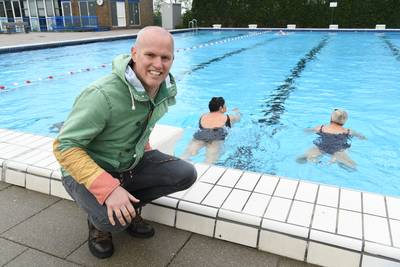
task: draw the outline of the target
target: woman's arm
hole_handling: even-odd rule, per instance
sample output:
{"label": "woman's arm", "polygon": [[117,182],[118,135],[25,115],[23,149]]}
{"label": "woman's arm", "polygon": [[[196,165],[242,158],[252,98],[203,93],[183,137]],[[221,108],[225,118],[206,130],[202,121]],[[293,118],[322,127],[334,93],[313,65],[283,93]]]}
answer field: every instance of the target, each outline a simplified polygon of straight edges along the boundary
{"label": "woman's arm", "polygon": [[354,136],[360,139],[361,140],[366,140],[367,138],[362,134],[355,131],[351,129],[350,130],[350,135]]}
{"label": "woman's arm", "polygon": [[241,117],[241,114],[238,108],[235,108],[231,110],[236,113],[233,114],[229,114],[229,117],[231,121],[231,123],[235,123],[239,121],[240,121]]}

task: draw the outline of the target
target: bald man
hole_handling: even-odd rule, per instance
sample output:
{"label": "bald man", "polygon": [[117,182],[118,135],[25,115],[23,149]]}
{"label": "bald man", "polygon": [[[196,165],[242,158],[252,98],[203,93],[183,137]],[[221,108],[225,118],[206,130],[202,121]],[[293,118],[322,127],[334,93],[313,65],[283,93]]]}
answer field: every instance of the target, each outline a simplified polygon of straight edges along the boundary
{"label": "bald man", "polygon": [[112,73],[92,83],[77,97],[70,113],[53,145],[54,154],[62,167],[62,182],[67,192],[88,215],[89,236],[88,241],[89,249],[93,255],[99,258],[106,258],[112,256],[114,250],[111,233],[127,230],[130,235],[137,237],[148,238],[154,235],[154,228],[140,217],[141,207],[154,199],[189,188],[195,181],[197,176],[194,166],[173,156],[151,149],[148,143],[149,136],[155,124],[167,111],[169,106],[174,104],[177,90],[174,78],[169,72],[174,58],[174,41],[172,35],[161,27],[150,26],[142,29],[138,34],[130,55],[121,55],[114,58]]}

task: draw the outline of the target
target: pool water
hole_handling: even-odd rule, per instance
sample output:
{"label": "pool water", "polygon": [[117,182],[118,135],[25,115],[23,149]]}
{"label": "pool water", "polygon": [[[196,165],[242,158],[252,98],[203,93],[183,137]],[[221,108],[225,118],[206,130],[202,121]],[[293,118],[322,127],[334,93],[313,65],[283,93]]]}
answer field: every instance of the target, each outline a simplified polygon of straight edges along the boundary
{"label": "pool water", "polygon": [[[197,128],[199,116],[207,111],[208,101],[213,96],[224,96],[229,110],[237,106],[243,114],[242,120],[231,129],[218,165],[312,181],[391,195],[400,195],[400,132],[398,115],[400,108],[400,33],[344,32],[294,32],[281,36],[272,32],[224,31],[201,31],[174,35],[176,52],[172,73],[177,77],[179,90],[176,104],[160,122],[185,128],[184,138],[178,143],[176,154],[181,155]],[[44,135],[55,136],[57,132],[50,126],[65,119],[75,98],[88,83],[110,72],[110,62],[116,55],[129,51],[133,40],[121,40],[0,55],[0,86],[6,86],[0,93],[0,127]],[[330,112],[335,108],[342,108],[348,111],[349,119],[345,126],[364,134],[368,140],[353,139],[348,154],[357,164],[357,170],[353,171],[329,163],[330,157],[324,156],[319,163],[298,164],[295,159],[313,145],[315,134],[306,133],[303,129],[329,123]],[[192,160],[200,163],[204,158],[204,151]]]}

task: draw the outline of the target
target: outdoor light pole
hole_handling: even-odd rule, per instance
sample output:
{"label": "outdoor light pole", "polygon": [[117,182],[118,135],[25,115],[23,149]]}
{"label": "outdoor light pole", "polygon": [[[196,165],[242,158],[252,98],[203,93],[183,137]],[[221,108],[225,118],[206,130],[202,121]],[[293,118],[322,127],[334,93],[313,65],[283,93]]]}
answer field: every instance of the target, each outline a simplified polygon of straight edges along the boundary
{"label": "outdoor light pole", "polygon": [[331,15],[331,24],[333,24],[334,12],[334,8],[338,7],[337,6],[337,2],[330,2],[330,7],[332,8]]}

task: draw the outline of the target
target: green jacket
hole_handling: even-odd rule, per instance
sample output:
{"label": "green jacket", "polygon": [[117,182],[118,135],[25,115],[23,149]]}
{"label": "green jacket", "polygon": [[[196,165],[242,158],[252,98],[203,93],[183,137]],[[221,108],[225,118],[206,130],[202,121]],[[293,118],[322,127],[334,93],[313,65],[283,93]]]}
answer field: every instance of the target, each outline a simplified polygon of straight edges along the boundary
{"label": "green jacket", "polygon": [[130,55],[120,55],[113,60],[112,73],[96,81],[83,91],[74,103],[72,111],[66,121],[57,139],[59,143],[58,150],[62,152],[72,148],[81,148],[102,168],[107,171],[121,171],[132,168],[137,165],[144,153],[144,148],[148,141],[151,131],[156,123],[168,110],[168,106],[175,104],[175,98],[177,90],[174,78],[170,73],[168,81],[162,83],[159,91],[153,102],[145,91],[141,91],[131,85],[125,78],[125,70],[131,58]]}

